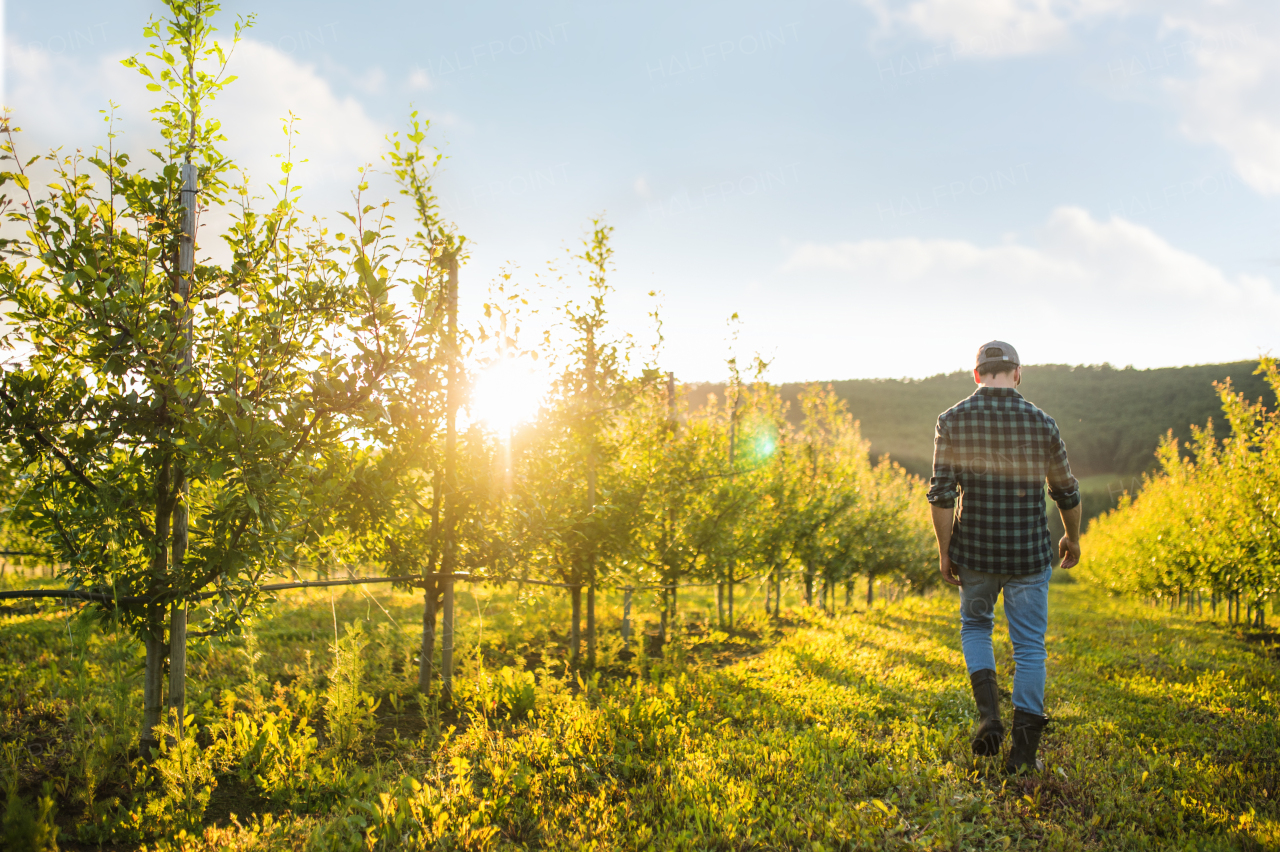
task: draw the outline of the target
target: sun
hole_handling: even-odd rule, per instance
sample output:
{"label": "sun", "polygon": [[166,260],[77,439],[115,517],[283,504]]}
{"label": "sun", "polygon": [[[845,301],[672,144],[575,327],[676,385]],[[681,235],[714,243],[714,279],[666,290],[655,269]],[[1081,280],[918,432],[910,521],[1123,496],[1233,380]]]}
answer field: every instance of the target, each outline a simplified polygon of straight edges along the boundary
{"label": "sun", "polygon": [[473,387],[470,409],[471,417],[483,422],[500,434],[509,434],[516,426],[534,419],[542,402],[544,382],[526,361],[507,359],[493,363],[480,372]]}

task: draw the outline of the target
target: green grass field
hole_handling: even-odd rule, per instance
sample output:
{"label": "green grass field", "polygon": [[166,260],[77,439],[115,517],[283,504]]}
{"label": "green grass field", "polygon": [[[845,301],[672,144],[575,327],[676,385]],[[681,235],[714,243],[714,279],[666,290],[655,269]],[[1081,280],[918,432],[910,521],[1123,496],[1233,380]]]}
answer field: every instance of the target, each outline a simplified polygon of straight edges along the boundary
{"label": "green grass field", "polygon": [[[413,647],[421,609],[411,595],[307,592],[283,599],[248,642],[208,644],[192,655],[189,692],[196,740],[170,751],[150,772],[128,759],[138,717],[139,653],[134,644],[55,611],[0,619],[0,736],[9,791],[4,837],[36,837],[41,823],[57,822],[60,848],[305,849],[1267,849],[1280,847],[1276,647],[1176,614],[1098,595],[1082,583],[1053,585],[1048,711],[1055,721],[1045,737],[1045,775],[1008,779],[994,761],[974,760],[967,744],[974,711],[960,655],[953,595],[943,592],[831,618],[795,610],[771,626],[752,602],[738,636],[705,629],[706,595],[689,600],[689,634],[656,657],[621,662],[617,638],[601,642],[603,673],[574,688],[562,665],[563,601],[542,595],[513,605],[510,594],[459,595],[462,657],[455,710],[420,709],[413,695]],[[335,623],[357,626],[335,669],[332,650]],[[1012,649],[998,628],[997,653],[1007,700]],[[605,627],[616,627],[616,609],[607,608]]]}

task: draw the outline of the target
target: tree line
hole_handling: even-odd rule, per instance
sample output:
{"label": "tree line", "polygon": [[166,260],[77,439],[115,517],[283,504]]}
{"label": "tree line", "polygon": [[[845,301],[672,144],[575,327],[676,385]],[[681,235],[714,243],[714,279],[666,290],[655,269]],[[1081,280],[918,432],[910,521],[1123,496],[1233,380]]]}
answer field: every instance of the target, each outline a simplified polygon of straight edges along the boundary
{"label": "tree line", "polygon": [[[1218,411],[1219,404],[1211,383],[1230,379],[1237,390],[1253,398],[1268,391],[1262,377],[1254,374],[1255,361],[1148,369],[1108,365],[1033,364],[1026,368],[1019,392],[1055,418],[1066,441],[1074,471],[1079,477],[1111,477],[1114,495],[1119,485],[1156,468],[1155,452],[1161,436],[1170,429],[1183,443],[1191,439],[1190,424],[1201,423]],[[875,455],[887,454],[913,473],[926,478],[931,470],[933,428],[938,414],[972,393],[974,385],[970,370],[960,371],[921,379],[871,379],[832,381],[831,386],[859,421]],[[1091,489],[1086,482],[1086,503],[1090,493],[1102,492],[1095,512],[1086,504],[1086,517],[1115,506],[1105,482]],[[801,385],[782,385],[783,396],[793,401]],[[718,385],[704,388],[719,391]]]}
{"label": "tree line", "polygon": [[[577,256],[587,295],[561,307],[561,332],[529,347],[519,335],[520,287],[504,278],[491,287],[479,320],[459,316],[460,270],[467,260],[467,240],[441,212],[431,184],[442,158],[425,145],[428,125],[414,113],[406,130],[389,136],[385,161],[399,198],[368,199],[371,173],[363,173],[338,229],[303,215],[287,155],[268,197],[254,196],[247,177],[220,149],[225,129],[213,112],[242,23],[228,48],[214,39],[216,3],[166,0],[167,16],[147,24],[148,50],[126,61],[165,102],[153,112],[162,140],[142,165],[118,148],[114,131],[97,151],[25,156],[15,124],[4,117],[0,203],[6,220],[0,288],[8,322],[0,399],[6,541],[44,550],[71,587],[98,595],[86,613],[129,629],[146,647],[141,744],[148,748],[167,705],[179,728],[184,715],[184,664],[187,639],[238,633],[270,600],[267,581],[372,565],[425,592],[420,686],[433,690],[437,618],[457,576],[561,582],[572,596],[571,665],[594,666],[598,590],[642,583],[660,587],[664,631],[678,610],[677,585],[693,580],[720,584],[732,623],[734,585],[763,571],[776,615],[785,578],[798,578],[809,603],[830,601],[857,576],[891,575],[904,587],[931,583],[931,542],[921,483],[890,462],[875,464],[847,408],[828,388],[809,386],[797,397],[798,419],[755,359],[744,377],[731,356],[724,393],[696,407],[662,365],[659,345],[644,359],[608,321],[611,228],[597,220]],[[513,429],[497,430],[473,416],[471,395],[478,377],[507,363],[536,357],[553,378],[536,418]]]}

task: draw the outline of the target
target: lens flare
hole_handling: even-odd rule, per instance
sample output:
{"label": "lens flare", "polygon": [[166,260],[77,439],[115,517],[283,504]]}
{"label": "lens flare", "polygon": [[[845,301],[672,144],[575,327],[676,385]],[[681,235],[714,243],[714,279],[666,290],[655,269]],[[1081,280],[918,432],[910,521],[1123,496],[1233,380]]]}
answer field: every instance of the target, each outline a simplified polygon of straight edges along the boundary
{"label": "lens flare", "polygon": [[526,362],[514,360],[503,360],[490,365],[479,374],[473,387],[471,403],[469,407],[471,415],[501,434],[509,434],[516,426],[534,419],[541,404],[543,393],[543,381]]}

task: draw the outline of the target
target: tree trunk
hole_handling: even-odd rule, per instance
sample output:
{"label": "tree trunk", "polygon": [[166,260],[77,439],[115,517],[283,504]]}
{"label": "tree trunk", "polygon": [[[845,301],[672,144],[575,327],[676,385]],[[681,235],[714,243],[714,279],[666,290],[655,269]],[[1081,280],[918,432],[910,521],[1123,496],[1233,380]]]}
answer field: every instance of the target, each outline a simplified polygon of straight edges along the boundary
{"label": "tree trunk", "polygon": [[437,614],[437,580],[433,577],[426,581],[423,599],[423,614],[422,618],[423,632],[420,651],[418,689],[422,695],[429,695],[434,674],[434,657]]}
{"label": "tree trunk", "polygon": [[185,604],[177,600],[170,607],[170,618],[168,712],[178,738],[182,736],[185,718],[185,682],[186,662],[187,612]]}
{"label": "tree trunk", "polygon": [[716,585],[717,626],[722,629],[724,626],[725,621],[724,602],[724,583],[719,581]]}
{"label": "tree trunk", "polygon": [[[187,609],[184,600],[174,600],[170,608],[169,639],[169,655],[168,712],[178,737],[182,736],[185,718],[185,684],[187,653]],[[187,496],[188,488],[184,474],[179,471],[178,499],[173,515],[172,569],[181,583],[186,576],[183,568],[188,541],[188,515]]]}
{"label": "tree trunk", "polygon": [[866,604],[868,611],[872,608],[874,600],[874,589],[875,581],[873,575],[868,575],[867,584]]}
{"label": "tree trunk", "polygon": [[148,618],[148,631],[145,638],[146,658],[144,674],[143,717],[139,740],[140,752],[144,759],[151,760],[158,751],[159,743],[154,730],[161,720],[163,697],[163,671],[166,652],[161,621],[162,613],[158,606],[149,607]]}

